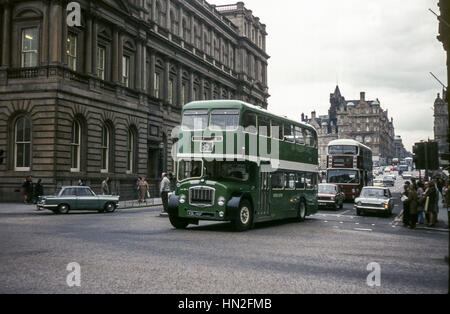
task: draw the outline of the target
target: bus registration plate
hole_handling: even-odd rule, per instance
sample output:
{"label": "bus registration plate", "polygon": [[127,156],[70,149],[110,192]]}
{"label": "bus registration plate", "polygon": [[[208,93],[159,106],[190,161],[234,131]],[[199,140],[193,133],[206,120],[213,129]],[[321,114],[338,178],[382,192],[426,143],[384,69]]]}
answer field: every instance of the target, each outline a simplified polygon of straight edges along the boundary
{"label": "bus registration plate", "polygon": [[210,142],[202,142],[201,145],[201,152],[204,153],[212,153],[214,148],[214,143]]}

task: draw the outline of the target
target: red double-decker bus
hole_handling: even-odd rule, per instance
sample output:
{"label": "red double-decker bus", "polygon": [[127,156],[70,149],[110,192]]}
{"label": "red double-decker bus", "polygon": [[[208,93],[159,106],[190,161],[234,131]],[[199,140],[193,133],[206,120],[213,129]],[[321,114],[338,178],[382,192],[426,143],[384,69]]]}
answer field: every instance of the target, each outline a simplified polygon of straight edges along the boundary
{"label": "red double-decker bus", "polygon": [[372,157],[372,150],[368,147],[354,140],[346,139],[331,141],[328,146],[327,171],[327,182],[340,185],[343,189],[347,200],[353,200],[358,197],[363,187],[372,184],[372,170],[373,166]]}

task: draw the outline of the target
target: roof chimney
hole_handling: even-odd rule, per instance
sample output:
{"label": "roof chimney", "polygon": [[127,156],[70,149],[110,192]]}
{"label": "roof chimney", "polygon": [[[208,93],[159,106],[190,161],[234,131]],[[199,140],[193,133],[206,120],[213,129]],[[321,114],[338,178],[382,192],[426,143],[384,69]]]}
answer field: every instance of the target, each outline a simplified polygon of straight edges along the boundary
{"label": "roof chimney", "polygon": [[360,99],[361,101],[365,101],[365,92],[361,92],[360,95]]}
{"label": "roof chimney", "polygon": [[305,115],[303,112],[301,116],[301,121],[304,122],[305,120]]}
{"label": "roof chimney", "polygon": [[312,120],[316,119],[316,113],[314,110],[311,114],[311,118]]}

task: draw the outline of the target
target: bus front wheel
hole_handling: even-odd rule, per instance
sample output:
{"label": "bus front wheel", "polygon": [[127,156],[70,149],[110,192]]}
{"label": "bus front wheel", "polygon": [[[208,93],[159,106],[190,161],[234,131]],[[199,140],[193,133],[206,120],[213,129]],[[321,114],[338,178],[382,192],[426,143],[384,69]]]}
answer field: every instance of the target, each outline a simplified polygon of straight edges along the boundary
{"label": "bus front wheel", "polygon": [[245,200],[242,200],[237,213],[237,216],[233,222],[233,226],[234,230],[240,232],[249,230],[252,224],[253,218],[253,212],[252,207],[249,201]]}
{"label": "bus front wheel", "polygon": [[301,201],[299,207],[298,220],[301,222],[305,221],[306,217],[306,205],[305,201]]}
{"label": "bus front wheel", "polygon": [[170,222],[174,228],[179,229],[186,229],[189,224],[189,222],[185,219],[184,219],[177,217],[171,217],[171,215],[169,215],[169,218]]}

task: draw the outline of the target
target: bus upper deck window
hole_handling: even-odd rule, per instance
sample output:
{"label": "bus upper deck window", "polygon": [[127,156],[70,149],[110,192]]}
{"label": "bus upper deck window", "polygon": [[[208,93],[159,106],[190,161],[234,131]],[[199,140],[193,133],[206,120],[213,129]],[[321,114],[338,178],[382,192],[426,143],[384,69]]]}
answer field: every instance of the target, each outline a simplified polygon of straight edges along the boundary
{"label": "bus upper deck window", "polygon": [[187,110],[184,113],[183,118],[182,129],[188,131],[205,130],[208,124],[208,110]]}
{"label": "bus upper deck window", "polygon": [[211,130],[222,131],[233,131],[238,128],[239,120],[239,110],[213,110],[211,114],[211,118],[210,127]]}
{"label": "bus upper deck window", "polygon": [[267,119],[269,118],[263,116],[259,116],[258,119],[258,123],[259,135],[267,137],[270,137],[270,130],[271,126],[270,119]]}
{"label": "bus upper deck window", "polygon": [[286,124],[284,126],[284,141],[294,143],[295,141],[294,131],[294,127],[292,125]]}
{"label": "bus upper deck window", "polygon": [[272,130],[272,135],[274,139],[282,140],[283,138],[283,125],[280,121],[274,120],[272,120],[272,126],[271,124]]}
{"label": "bus upper deck window", "polygon": [[305,145],[305,140],[302,129],[299,127],[295,127],[295,139],[296,143],[301,145]]}
{"label": "bus upper deck window", "polygon": [[242,124],[245,132],[255,134],[258,132],[257,131],[256,124],[257,126],[256,118],[256,114],[251,112],[245,112],[243,116]]}

